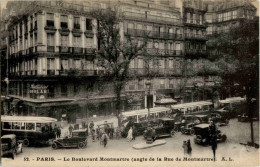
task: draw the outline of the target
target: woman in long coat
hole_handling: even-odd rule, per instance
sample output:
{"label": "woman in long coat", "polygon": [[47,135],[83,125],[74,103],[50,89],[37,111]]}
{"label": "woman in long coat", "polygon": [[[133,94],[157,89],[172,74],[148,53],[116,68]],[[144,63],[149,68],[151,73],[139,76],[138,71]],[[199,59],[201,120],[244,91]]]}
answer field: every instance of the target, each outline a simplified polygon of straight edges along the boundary
{"label": "woman in long coat", "polygon": [[131,141],[133,138],[133,130],[131,126],[130,129],[129,128],[127,139],[128,137],[128,142],[132,142]]}

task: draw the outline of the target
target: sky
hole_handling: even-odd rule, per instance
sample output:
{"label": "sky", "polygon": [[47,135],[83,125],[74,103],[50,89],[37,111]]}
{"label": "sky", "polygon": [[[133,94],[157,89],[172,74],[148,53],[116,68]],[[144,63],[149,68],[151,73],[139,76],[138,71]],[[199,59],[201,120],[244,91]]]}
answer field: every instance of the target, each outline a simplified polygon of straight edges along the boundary
{"label": "sky", "polygon": [[[259,2],[260,0],[254,0],[256,1],[252,3],[255,7],[256,5],[257,11],[257,16],[259,16]],[[1,6],[1,8],[5,8],[7,1],[8,0],[0,0]]]}

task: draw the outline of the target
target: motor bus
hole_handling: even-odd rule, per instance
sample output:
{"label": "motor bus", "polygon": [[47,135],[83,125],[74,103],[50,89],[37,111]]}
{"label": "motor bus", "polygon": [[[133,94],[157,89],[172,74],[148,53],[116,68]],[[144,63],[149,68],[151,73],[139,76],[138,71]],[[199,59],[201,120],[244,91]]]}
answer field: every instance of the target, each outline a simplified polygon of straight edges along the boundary
{"label": "motor bus", "polygon": [[172,108],[174,112],[181,113],[185,115],[186,114],[196,114],[200,113],[200,114],[209,112],[213,107],[213,103],[208,101],[197,101],[199,102],[185,103],[181,104],[173,105],[170,107]]}
{"label": "motor bus", "polygon": [[[131,119],[135,122],[143,121],[147,119],[148,115],[148,109],[140,109],[142,110],[137,110],[125,112],[122,113],[123,120],[123,124],[124,123]],[[171,111],[171,109],[166,107],[153,107],[155,108],[150,108],[150,119],[160,118],[164,116]]]}
{"label": "motor bus", "polygon": [[50,140],[54,139],[55,137],[54,128],[53,130],[54,125],[57,121],[57,119],[52,118],[48,117],[44,117],[24,116],[1,116],[1,125],[2,123],[1,129],[2,135],[11,134],[15,134],[18,140],[23,140],[23,144],[26,146],[38,144],[49,144]]}

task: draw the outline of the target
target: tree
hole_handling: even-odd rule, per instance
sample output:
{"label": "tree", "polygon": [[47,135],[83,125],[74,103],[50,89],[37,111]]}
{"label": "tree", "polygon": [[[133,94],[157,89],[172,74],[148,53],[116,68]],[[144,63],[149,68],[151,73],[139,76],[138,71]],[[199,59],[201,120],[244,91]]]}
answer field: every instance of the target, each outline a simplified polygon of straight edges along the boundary
{"label": "tree", "polygon": [[129,66],[131,61],[137,57],[142,55],[142,53],[145,49],[147,42],[145,37],[142,43],[132,39],[130,35],[122,36],[120,35],[121,18],[116,10],[116,8],[112,9],[110,8],[104,9],[106,10],[98,9],[91,12],[93,18],[97,19],[97,33],[98,37],[99,47],[98,51],[96,55],[98,61],[98,65],[103,68],[105,72],[101,79],[105,81],[109,81],[113,83],[114,91],[116,98],[116,114],[118,121],[119,126],[121,126],[120,114],[121,100],[121,93],[124,88],[126,81],[130,79],[129,70]]}
{"label": "tree", "polygon": [[235,85],[233,84],[238,84],[244,88],[244,93],[246,96],[246,100],[249,107],[248,114],[250,118],[251,138],[251,143],[254,144],[254,135],[252,118],[253,112],[253,100],[259,101],[258,90],[259,73],[258,69],[259,37],[259,28],[258,21],[254,20],[249,20],[243,19],[238,22],[238,24],[230,29],[230,31],[219,35],[215,40],[216,44],[216,49],[220,51],[223,55],[222,57],[229,65],[232,64],[234,68],[228,68],[232,70],[227,70],[222,74],[222,78],[223,82],[229,83],[231,87]]}

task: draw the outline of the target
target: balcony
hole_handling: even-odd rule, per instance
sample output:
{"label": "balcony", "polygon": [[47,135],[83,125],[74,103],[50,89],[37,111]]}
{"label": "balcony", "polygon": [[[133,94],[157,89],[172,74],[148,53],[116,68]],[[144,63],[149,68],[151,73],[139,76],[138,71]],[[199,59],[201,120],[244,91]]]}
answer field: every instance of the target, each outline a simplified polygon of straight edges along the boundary
{"label": "balcony", "polygon": [[29,50],[29,54],[33,54],[34,50],[34,47],[30,47]]}
{"label": "balcony", "polygon": [[63,35],[69,35],[70,31],[68,28],[61,27],[61,29],[59,29],[60,34]]}
{"label": "balcony", "polygon": [[207,39],[206,35],[199,34],[185,33],[185,39],[194,40],[207,40]]}
{"label": "balcony", "polygon": [[55,74],[55,70],[48,69],[47,71],[47,75],[50,76],[56,75]]}
{"label": "balcony", "polygon": [[47,52],[54,52],[55,51],[55,47],[53,46],[47,46]]}
{"label": "balcony", "polygon": [[157,16],[148,14],[140,13],[128,12],[124,12],[124,14],[123,14],[125,18],[139,20],[145,20],[161,23],[178,24],[180,24],[180,20],[176,18],[165,17],[161,16]]}
{"label": "balcony", "polygon": [[180,76],[181,74],[180,70],[176,69],[175,71],[173,68],[150,68],[149,70],[145,68],[131,68],[129,69],[129,73],[130,75],[145,76],[149,76],[147,75],[152,76]]}
{"label": "balcony", "polygon": [[64,46],[59,46],[59,53],[70,53],[70,47]]}
{"label": "balcony", "polygon": [[77,54],[83,54],[83,48],[79,47],[72,47],[72,53]]}
{"label": "balcony", "polygon": [[147,50],[148,54],[160,56],[175,56],[182,55],[182,50],[176,50],[160,49],[152,48],[148,48]]}
{"label": "balcony", "polygon": [[55,33],[57,29],[53,26],[48,26],[48,25],[43,28],[45,29],[47,33],[51,33],[54,34]]}
{"label": "balcony", "polygon": [[143,30],[128,28],[126,34],[133,36],[141,37],[148,36],[150,38],[154,38],[159,39],[157,38],[164,39],[174,39],[174,40],[178,39],[182,39],[182,34],[177,34],[173,33],[163,32],[153,31]]}
{"label": "balcony", "polygon": [[196,58],[194,59],[201,57],[205,58],[209,55],[208,54],[206,50],[202,50],[190,49],[186,49],[186,54],[185,55],[186,57],[191,59]]}
{"label": "balcony", "polygon": [[64,70],[60,71],[59,75],[61,76],[76,77],[82,77],[93,76],[97,76],[103,74],[104,74],[104,70],[81,70],[75,69],[72,69],[68,70]]}
{"label": "balcony", "polygon": [[92,30],[86,30],[84,34],[85,34],[86,38],[93,38],[94,34]]}

